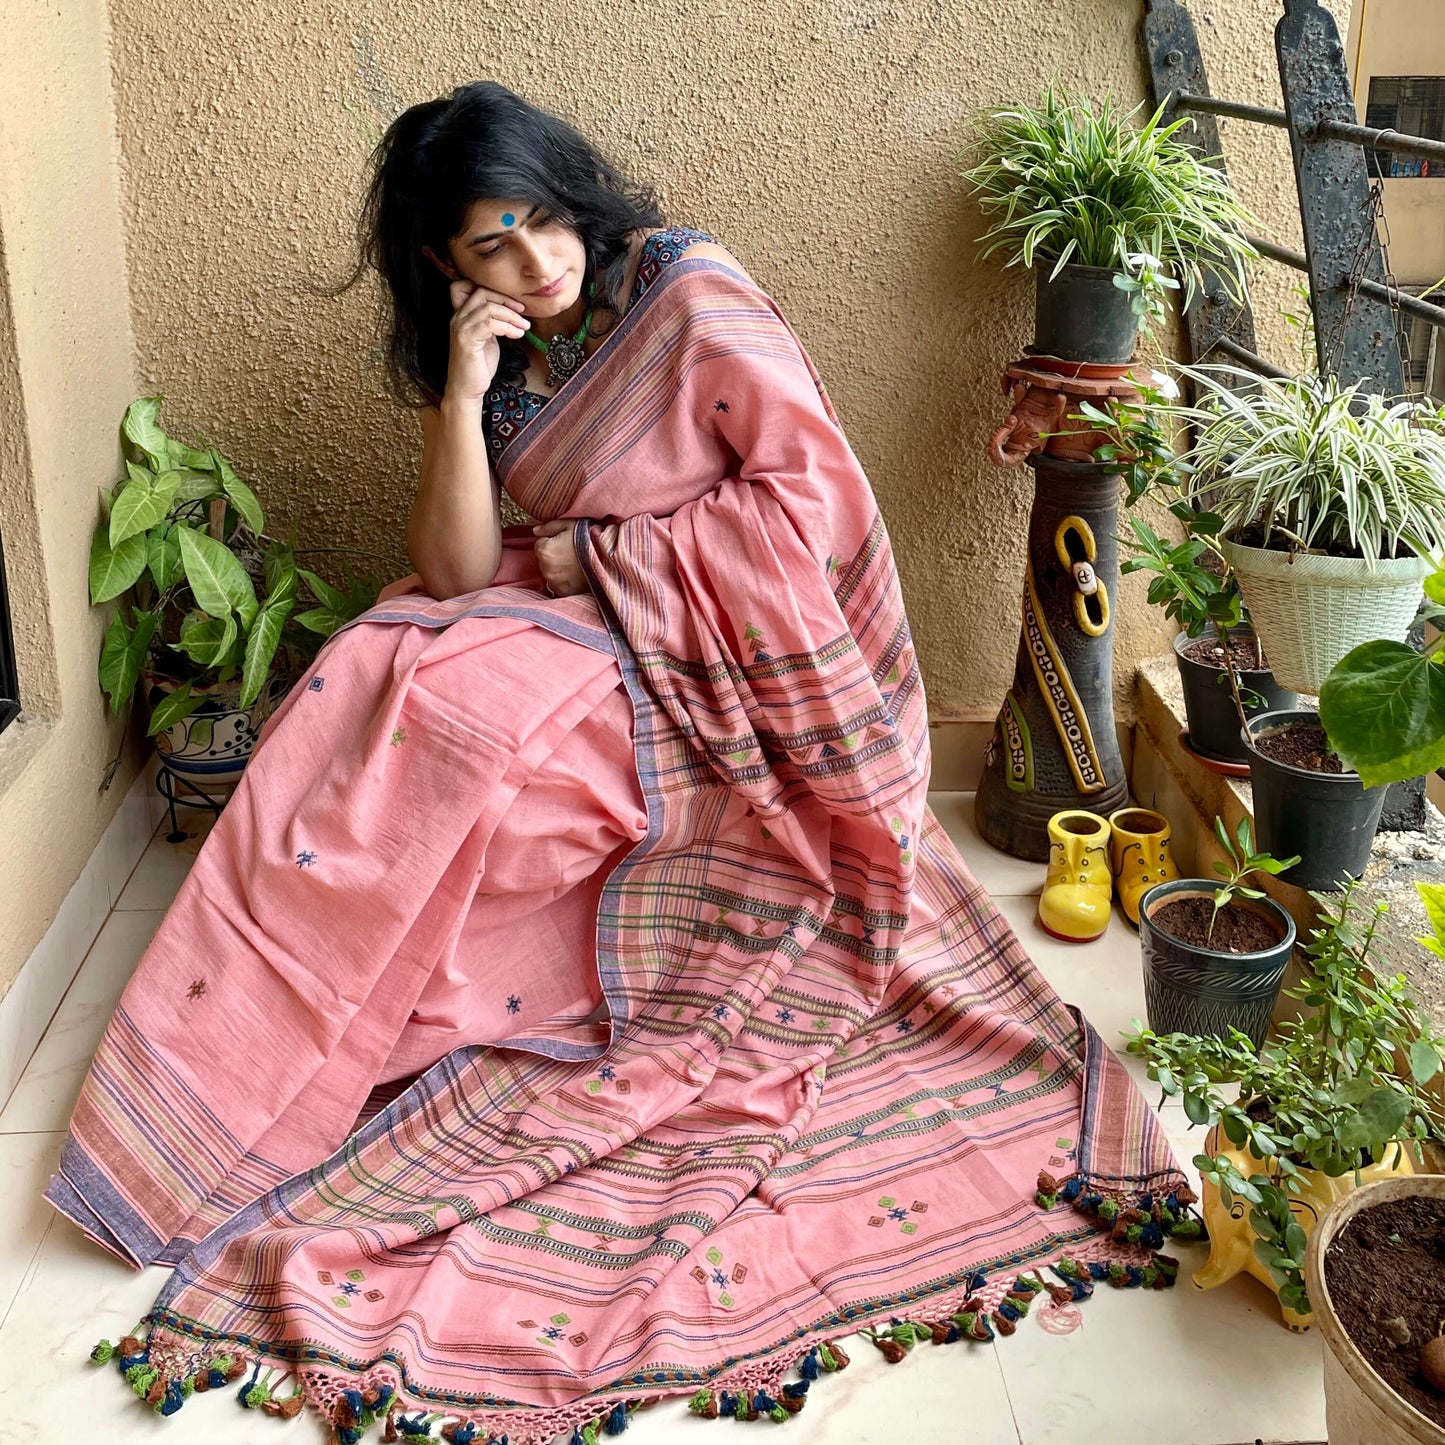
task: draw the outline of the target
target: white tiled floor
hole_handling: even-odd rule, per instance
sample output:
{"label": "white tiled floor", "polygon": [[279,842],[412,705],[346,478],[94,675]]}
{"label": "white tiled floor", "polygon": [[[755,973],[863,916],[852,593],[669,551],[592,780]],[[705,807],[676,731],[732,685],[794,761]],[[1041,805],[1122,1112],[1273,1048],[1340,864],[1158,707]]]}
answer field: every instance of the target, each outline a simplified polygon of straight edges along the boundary
{"label": "white tiled floor", "polygon": [[[821,1445],[941,1445],[962,1438],[981,1445],[1235,1445],[1245,1442],[1316,1442],[1325,1439],[1319,1339],[1285,1332],[1272,1297],[1251,1279],[1238,1279],[1206,1294],[1190,1288],[1186,1278],[1205,1261],[1202,1246],[1183,1246],[1179,1287],[1166,1292],[1100,1291],[1082,1308],[1076,1332],[1052,1337],[1030,1316],[1014,1336],[989,1347],[920,1348],[896,1368],[861,1341],[846,1374],[821,1380],[809,1410],[787,1432]],[[0,1374],[0,1445],[49,1438],[59,1422],[117,1445],[141,1445],[163,1430],[172,1441],[212,1445],[262,1445],[283,1428],[292,1441],[321,1441],[324,1432],[309,1414],[287,1426],[236,1408],[230,1398],[198,1401],[164,1422],[126,1392],[114,1373],[85,1364],[94,1340],[133,1328],[166,1278],[160,1267],[136,1275],[100,1251],[41,1201],[82,1076],[121,989],[189,868],[201,838],[169,845],[160,831],[134,871],[0,1118],[0,1354],[10,1366]],[[936,793],[930,804],[1037,963],[1066,999],[1079,1005],[1108,1044],[1143,1010],[1137,936],[1118,912],[1103,940],[1083,947],[1056,942],[1037,927],[1033,913],[1044,869],[994,852],[973,830],[971,794]],[[628,1438],[636,1445],[663,1445],[683,1434],[705,1445],[722,1425],[698,1422],[676,1403],[637,1415]],[[1201,1141],[1171,1102],[1160,1114],[1185,1168]],[[203,828],[198,811],[181,822],[195,834]]]}

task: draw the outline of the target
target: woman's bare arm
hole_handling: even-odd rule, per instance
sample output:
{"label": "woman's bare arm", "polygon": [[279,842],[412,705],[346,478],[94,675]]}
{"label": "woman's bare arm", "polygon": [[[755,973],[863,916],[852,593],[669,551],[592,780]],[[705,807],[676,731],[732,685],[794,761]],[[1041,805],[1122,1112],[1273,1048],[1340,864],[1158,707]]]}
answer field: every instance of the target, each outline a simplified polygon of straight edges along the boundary
{"label": "woman's bare arm", "polygon": [[440,599],[461,595],[491,584],[501,558],[500,488],[491,471],[483,432],[481,403],[444,397],[440,406],[422,410],[423,455],[416,499],[408,524],[407,537],[410,558],[428,594]]}

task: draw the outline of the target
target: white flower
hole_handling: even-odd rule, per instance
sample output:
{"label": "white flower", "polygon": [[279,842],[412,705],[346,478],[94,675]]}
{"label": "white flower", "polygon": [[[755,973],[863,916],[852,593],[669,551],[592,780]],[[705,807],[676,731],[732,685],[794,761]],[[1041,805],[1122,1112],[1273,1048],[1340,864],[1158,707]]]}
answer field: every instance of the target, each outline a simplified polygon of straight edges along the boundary
{"label": "white flower", "polygon": [[1177,399],[1180,395],[1180,389],[1176,381],[1168,374],[1152,369],[1149,374],[1151,387],[1169,400]]}

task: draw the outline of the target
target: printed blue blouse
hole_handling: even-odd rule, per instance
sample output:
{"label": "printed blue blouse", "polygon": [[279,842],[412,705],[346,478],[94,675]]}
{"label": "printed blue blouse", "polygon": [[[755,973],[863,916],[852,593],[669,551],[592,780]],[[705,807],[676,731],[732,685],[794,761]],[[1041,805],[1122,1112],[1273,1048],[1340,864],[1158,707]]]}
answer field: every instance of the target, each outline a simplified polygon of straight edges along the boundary
{"label": "printed blue blouse", "polygon": [[[506,384],[490,389],[486,395],[485,430],[490,459],[494,465],[506,444],[537,416],[551,398],[514,384]],[[654,234],[645,242],[635,283],[626,310],[630,310],[662,269],[682,256],[688,247],[700,242],[717,241],[710,233],[684,227],[670,227]]]}

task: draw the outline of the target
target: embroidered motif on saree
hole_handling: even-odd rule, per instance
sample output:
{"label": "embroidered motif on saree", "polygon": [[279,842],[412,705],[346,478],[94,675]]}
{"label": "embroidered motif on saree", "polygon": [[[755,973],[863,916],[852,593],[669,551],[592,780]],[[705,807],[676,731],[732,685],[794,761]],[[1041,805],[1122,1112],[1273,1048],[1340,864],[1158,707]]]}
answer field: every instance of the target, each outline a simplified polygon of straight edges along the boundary
{"label": "embroidered motif on saree", "polygon": [[[450,602],[399,591],[336,635],[268,722],[259,749],[115,1013],[85,1083],[49,1200],[129,1264],[175,1264],[146,1324],[114,1358],[161,1414],[244,1365],[296,1376],[286,1397],[256,1372],[241,1388],[272,1414],[315,1405],[348,1443],[367,1430],[530,1445],[620,1427],[642,1402],[681,1395],[700,1415],[782,1419],[802,1408],[811,1383],[848,1362],[839,1340],[864,1328],[890,1360],[916,1346],[1011,1333],[1037,1294],[1073,1305],[1098,1282],[1161,1287],[1174,1277],[1163,1237],[1191,1230],[1188,1193],[1152,1114],[1112,1054],[1039,975],[925,803],[930,757],[926,704],[887,529],[812,362],[767,294],[725,265],[686,257],[666,269],[578,375],[499,456],[500,480],[535,518],[569,517],[592,597],[547,598],[525,528],[510,529],[494,585]],[[538,761],[615,681],[626,681],[647,830],[599,885],[595,951],[608,1020],[537,1018],[531,981],[503,958],[478,986],[494,992],[500,1042],[456,1048],[354,1125],[461,914],[488,882],[487,843]],[[467,705],[473,620],[565,637],[584,661],[549,716],[527,722],[525,677],[507,715]]]}

